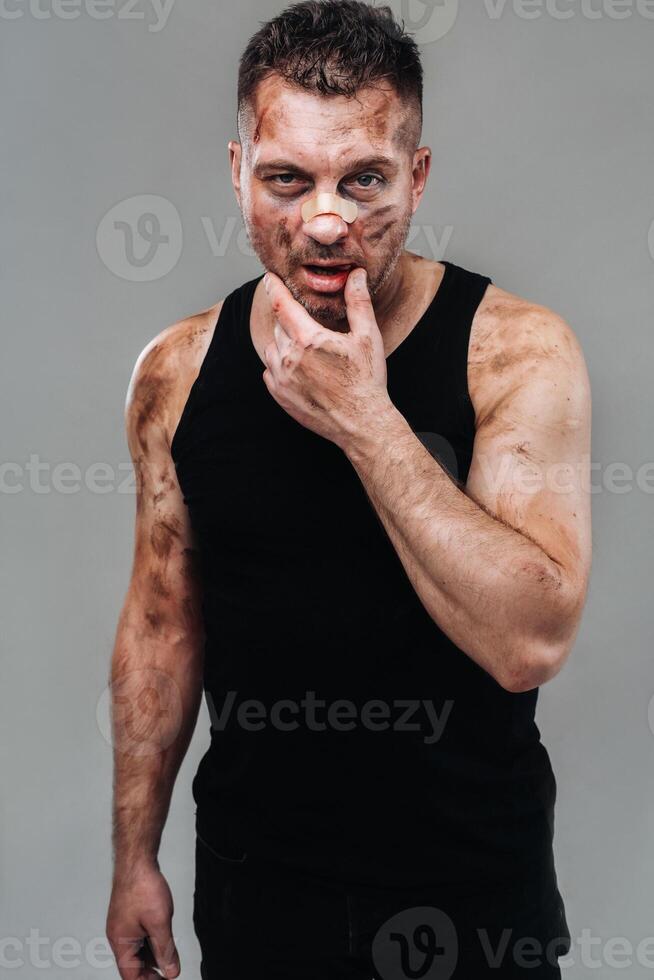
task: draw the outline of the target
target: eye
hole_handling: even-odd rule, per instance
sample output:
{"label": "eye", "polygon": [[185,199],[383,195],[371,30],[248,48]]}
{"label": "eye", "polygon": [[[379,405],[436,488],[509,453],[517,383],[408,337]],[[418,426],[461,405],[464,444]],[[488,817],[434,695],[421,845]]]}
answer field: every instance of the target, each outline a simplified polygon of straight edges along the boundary
{"label": "eye", "polygon": [[378,186],[383,183],[383,179],[377,175],[371,174],[363,174],[354,179],[358,182],[363,181],[376,181],[376,184],[370,183],[360,183],[357,185],[363,189],[369,189]]}
{"label": "eye", "polygon": [[273,183],[279,181],[282,186],[292,186],[292,181],[297,179],[296,175],[289,173],[272,176],[270,179]]}

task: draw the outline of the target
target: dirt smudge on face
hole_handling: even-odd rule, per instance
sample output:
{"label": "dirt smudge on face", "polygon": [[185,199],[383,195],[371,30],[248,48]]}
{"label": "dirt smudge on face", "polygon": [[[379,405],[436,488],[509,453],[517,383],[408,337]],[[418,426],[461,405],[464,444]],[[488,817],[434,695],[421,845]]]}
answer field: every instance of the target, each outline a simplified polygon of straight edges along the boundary
{"label": "dirt smudge on face", "polygon": [[[373,229],[368,231],[362,236],[365,243],[376,245],[380,243],[397,223],[396,208],[394,205],[385,205],[369,213],[366,220],[366,227]],[[393,215],[390,220],[384,221],[385,217]]]}
{"label": "dirt smudge on face", "polygon": [[380,229],[365,236],[365,241],[371,244],[377,244],[384,239],[389,232],[395,225],[395,221],[391,220],[383,225]]}
{"label": "dirt smudge on face", "polygon": [[279,226],[277,230],[276,241],[277,246],[281,249],[290,249],[292,245],[292,237],[288,229],[288,218],[281,218],[279,222]]}
{"label": "dirt smudge on face", "polygon": [[416,132],[417,128],[416,121],[408,112],[397,127],[393,135],[392,141],[394,146],[398,149],[406,152],[410,151],[414,151],[417,140]]}
{"label": "dirt smudge on face", "polygon": [[390,116],[389,105],[385,104],[378,107],[370,117],[366,121],[366,127],[371,143],[382,142],[387,138],[389,127],[391,121]]}
{"label": "dirt smudge on face", "polygon": [[261,135],[264,122],[268,113],[268,107],[264,107],[262,111],[257,120],[253,136],[253,143],[258,144],[261,140]]}

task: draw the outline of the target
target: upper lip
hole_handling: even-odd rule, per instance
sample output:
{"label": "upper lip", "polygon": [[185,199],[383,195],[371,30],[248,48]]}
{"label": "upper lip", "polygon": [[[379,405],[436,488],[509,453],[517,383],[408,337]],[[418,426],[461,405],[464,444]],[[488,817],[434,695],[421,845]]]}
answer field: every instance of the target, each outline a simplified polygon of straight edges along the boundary
{"label": "upper lip", "polygon": [[314,261],[305,263],[305,265],[309,266],[324,267],[346,267],[356,265],[352,262],[342,261]]}

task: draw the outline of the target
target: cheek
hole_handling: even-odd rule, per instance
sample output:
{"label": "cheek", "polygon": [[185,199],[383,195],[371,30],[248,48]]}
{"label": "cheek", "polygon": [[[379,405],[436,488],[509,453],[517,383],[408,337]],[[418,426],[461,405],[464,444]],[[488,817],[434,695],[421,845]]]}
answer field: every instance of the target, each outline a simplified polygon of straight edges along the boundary
{"label": "cheek", "polygon": [[252,198],[249,213],[249,222],[256,231],[259,239],[267,241],[279,248],[290,248],[293,236],[292,232],[296,222],[296,212],[300,208],[296,201],[290,205],[283,202],[273,201],[262,195]]}
{"label": "cheek", "polygon": [[289,225],[290,219],[287,217],[280,217],[279,221],[276,228],[275,237],[275,244],[282,249],[290,249],[292,242],[292,236],[289,230]]}
{"label": "cheek", "polygon": [[399,204],[389,204],[371,210],[365,217],[365,222],[363,228],[362,240],[364,244],[376,248],[385,243],[398,223],[402,213]]}

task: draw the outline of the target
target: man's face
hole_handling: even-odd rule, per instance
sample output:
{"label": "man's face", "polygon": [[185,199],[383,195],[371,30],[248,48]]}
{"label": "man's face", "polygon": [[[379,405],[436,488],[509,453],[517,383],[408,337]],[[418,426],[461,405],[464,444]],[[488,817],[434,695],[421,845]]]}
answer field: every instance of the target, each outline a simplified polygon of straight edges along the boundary
{"label": "man's face", "polygon": [[[362,89],[353,100],[340,96],[325,97],[287,84],[277,76],[271,76],[258,85],[255,112],[251,113],[242,146],[231,142],[232,175],[249,239],[263,266],[280,277],[294,296],[313,317],[326,324],[346,317],[343,277],[330,281],[324,274],[316,278],[308,267],[313,263],[332,261],[367,269],[370,295],[377,294],[393,274],[407,238],[412,217],[421,196],[428,169],[429,150],[412,151],[407,126],[407,109],[393,89]],[[332,192],[358,204],[358,218],[350,225],[337,215],[322,216],[314,222],[304,223],[301,212],[302,204],[322,192]]]}

